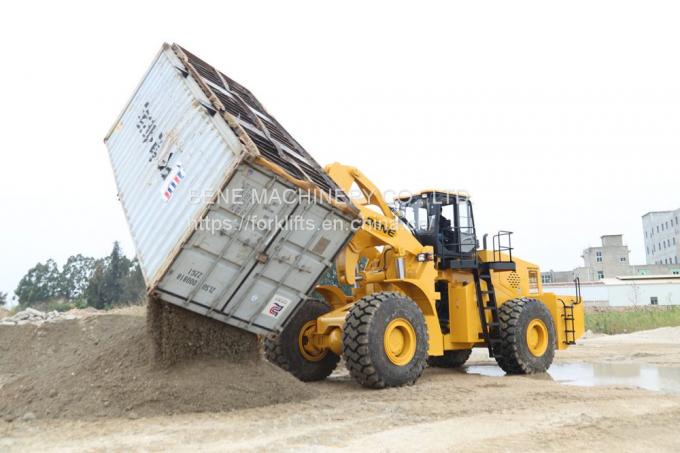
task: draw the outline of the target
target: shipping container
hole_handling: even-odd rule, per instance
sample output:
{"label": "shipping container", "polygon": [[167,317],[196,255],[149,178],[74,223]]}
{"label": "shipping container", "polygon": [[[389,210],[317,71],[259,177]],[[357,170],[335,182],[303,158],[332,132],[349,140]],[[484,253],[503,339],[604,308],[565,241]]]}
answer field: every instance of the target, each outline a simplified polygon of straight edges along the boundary
{"label": "shipping container", "polygon": [[359,217],[357,210],[321,167],[259,102],[250,91],[180,46],[165,44],[157,55],[132,97],[105,138],[121,203],[125,213],[149,294],[160,299],[257,334],[277,333],[314,288],[317,281],[352,235],[352,222]]}

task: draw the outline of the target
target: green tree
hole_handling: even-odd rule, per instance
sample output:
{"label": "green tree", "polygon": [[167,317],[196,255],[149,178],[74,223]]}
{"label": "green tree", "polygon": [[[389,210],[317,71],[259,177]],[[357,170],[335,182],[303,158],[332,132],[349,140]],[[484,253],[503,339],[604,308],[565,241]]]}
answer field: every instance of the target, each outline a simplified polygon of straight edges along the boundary
{"label": "green tree", "polygon": [[[18,284],[15,293],[21,305],[28,306],[56,299],[65,299],[69,302],[77,302],[78,306],[85,303],[99,309],[104,309],[117,305],[137,302],[144,295],[145,285],[140,266],[136,259],[131,260],[124,255],[119,243],[115,241],[111,253],[105,258],[96,259],[78,254],[68,258],[61,271],[56,263],[50,259],[31,268]],[[1,305],[6,302],[6,294],[0,293],[4,297]]]}
{"label": "green tree", "polygon": [[0,291],[0,307],[5,306],[7,303],[7,293],[5,292]]}
{"label": "green tree", "polygon": [[70,301],[76,300],[84,296],[85,291],[94,272],[95,262],[94,258],[78,254],[68,258],[62,269],[60,276],[60,286],[59,290],[60,296]]}
{"label": "green tree", "polygon": [[110,296],[111,305],[118,305],[124,298],[124,286],[125,280],[129,273],[131,265],[130,260],[123,254],[119,243],[115,241],[112,251],[108,258],[108,265],[104,277],[104,287]]}
{"label": "green tree", "polygon": [[28,271],[26,275],[21,279],[15,291],[15,293],[21,305],[28,306],[36,303],[50,300],[60,295],[60,273],[57,265],[52,259],[48,259],[46,263],[39,263]]}
{"label": "green tree", "polygon": [[94,269],[84,294],[88,305],[98,309],[104,309],[111,305],[111,301],[110,294],[106,292],[105,283],[107,269],[106,260],[104,259],[97,259],[94,264]]}
{"label": "green tree", "polygon": [[138,260],[131,260],[124,255],[118,242],[115,241],[111,254],[104,259],[96,260],[92,269],[92,273],[85,291],[85,297],[89,305],[99,309],[104,309],[123,304],[134,303],[138,301],[144,293],[145,286]]}
{"label": "green tree", "polygon": [[131,264],[129,270],[123,282],[123,302],[133,303],[139,301],[145,293],[146,287],[140,265],[136,258],[131,261]]}

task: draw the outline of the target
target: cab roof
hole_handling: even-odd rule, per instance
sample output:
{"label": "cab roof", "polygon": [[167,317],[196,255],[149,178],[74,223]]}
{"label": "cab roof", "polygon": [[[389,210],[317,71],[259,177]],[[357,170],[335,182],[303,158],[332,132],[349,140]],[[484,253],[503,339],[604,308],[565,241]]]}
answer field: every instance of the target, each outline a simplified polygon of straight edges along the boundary
{"label": "cab roof", "polygon": [[454,191],[434,189],[427,189],[409,194],[403,195],[404,196],[395,197],[395,200],[405,201],[409,200],[413,198],[420,198],[429,195],[433,195],[435,194],[447,196],[452,198],[457,197],[469,199],[470,197],[469,193],[464,191]]}

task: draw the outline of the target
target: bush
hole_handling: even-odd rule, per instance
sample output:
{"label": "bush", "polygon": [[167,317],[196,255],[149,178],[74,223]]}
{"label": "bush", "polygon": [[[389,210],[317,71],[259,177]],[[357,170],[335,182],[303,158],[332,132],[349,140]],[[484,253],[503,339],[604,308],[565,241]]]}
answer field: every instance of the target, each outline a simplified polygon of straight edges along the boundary
{"label": "bush", "polygon": [[61,301],[52,301],[47,303],[45,307],[45,311],[53,311],[64,312],[74,308],[74,305],[70,303]]}

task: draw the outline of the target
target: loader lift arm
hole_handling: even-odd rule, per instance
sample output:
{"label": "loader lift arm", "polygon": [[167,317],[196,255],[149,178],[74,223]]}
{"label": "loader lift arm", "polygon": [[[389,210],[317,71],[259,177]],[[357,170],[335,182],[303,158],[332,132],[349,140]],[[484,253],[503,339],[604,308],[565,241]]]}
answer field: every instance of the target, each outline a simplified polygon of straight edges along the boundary
{"label": "loader lift arm", "polygon": [[390,247],[396,260],[407,255],[416,256],[423,251],[424,247],[414,236],[405,222],[398,221],[398,216],[389,206],[383,197],[379,189],[357,168],[334,163],[326,166],[325,170],[328,174],[340,187],[346,193],[350,194],[355,186],[360,192],[360,197],[352,200],[355,205],[359,210],[362,221],[361,227],[353,237],[336,262],[338,279],[341,284],[354,285],[358,278],[368,281],[384,280],[381,275],[376,275],[376,272],[363,272],[357,275],[358,265],[362,257],[372,260],[379,257],[383,253],[377,247]]}
{"label": "loader lift arm", "polygon": [[[344,296],[338,287],[321,286],[316,288],[336,310],[318,319],[317,328],[319,334],[326,334],[335,328],[342,328],[351,300],[355,300],[377,291],[393,291],[405,294],[416,303],[422,312],[429,332],[429,353],[440,355],[443,351],[443,339],[436,310],[437,292],[434,285],[437,275],[432,247],[420,243],[405,222],[399,221],[398,214],[393,211],[385,200],[380,190],[357,168],[336,163],[326,166],[325,170],[344,192],[356,196],[352,201],[359,210],[362,225],[336,259],[338,283],[355,287],[351,298]],[[365,266],[359,271],[359,264],[363,261]]]}

